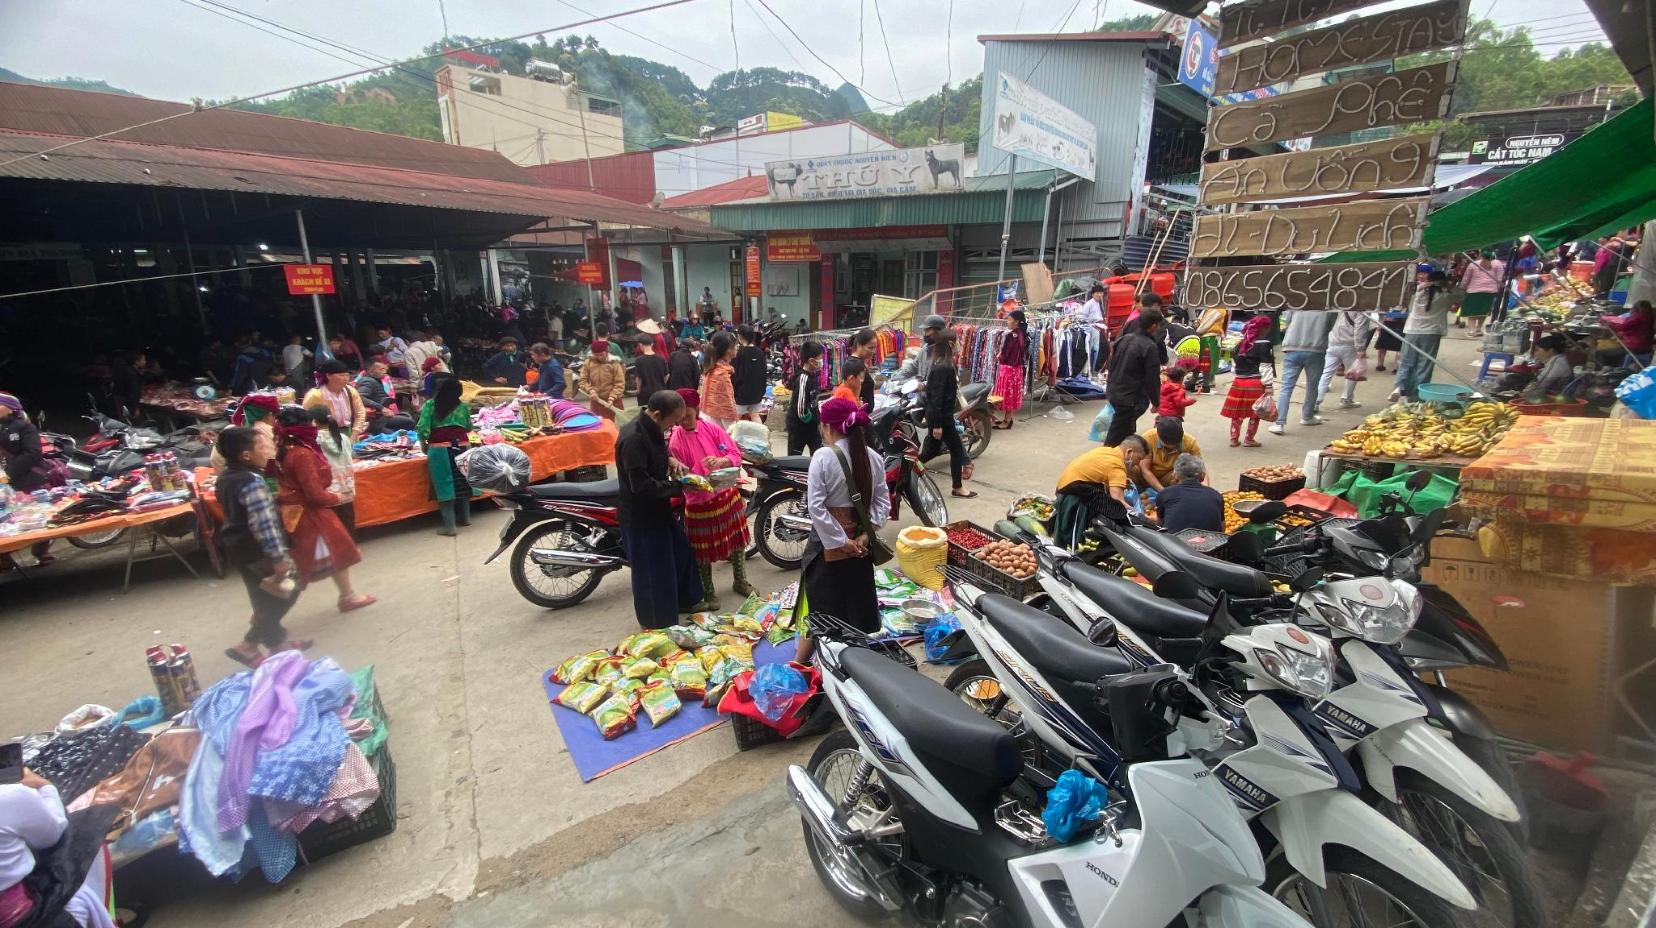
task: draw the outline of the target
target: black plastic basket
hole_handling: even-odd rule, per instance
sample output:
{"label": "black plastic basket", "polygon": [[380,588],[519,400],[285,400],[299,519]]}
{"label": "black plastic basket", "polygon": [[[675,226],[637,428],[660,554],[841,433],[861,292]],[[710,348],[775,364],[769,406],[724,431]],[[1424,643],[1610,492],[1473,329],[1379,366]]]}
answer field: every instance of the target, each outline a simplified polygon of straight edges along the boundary
{"label": "black plastic basket", "polygon": [[1251,477],[1244,473],[1239,476],[1238,491],[1250,491],[1260,493],[1266,500],[1281,500],[1305,487],[1307,481],[1303,474],[1296,478],[1288,478],[1271,481],[1266,481]]}
{"label": "black plastic basket", "polygon": [[1040,591],[1038,573],[1026,579],[1019,579],[992,565],[973,553],[966,558],[965,569],[986,586],[1021,601]]}
{"label": "black plastic basket", "polygon": [[380,797],[356,819],[345,818],[334,823],[315,823],[298,835],[300,850],[306,862],[314,862],[339,851],[391,834],[397,826],[396,787],[396,773],[388,743],[369,759],[380,785]]}

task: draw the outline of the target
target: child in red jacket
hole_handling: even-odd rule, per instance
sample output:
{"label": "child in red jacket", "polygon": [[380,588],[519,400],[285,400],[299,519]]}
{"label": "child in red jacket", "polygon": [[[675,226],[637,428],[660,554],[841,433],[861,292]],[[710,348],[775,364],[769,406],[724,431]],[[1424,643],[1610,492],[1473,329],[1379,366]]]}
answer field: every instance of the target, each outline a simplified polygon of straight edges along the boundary
{"label": "child in red jacket", "polygon": [[1172,368],[1164,368],[1161,374],[1160,400],[1158,408],[1158,415],[1183,419],[1186,408],[1196,402],[1196,398],[1188,396],[1182,381],[1185,372]]}

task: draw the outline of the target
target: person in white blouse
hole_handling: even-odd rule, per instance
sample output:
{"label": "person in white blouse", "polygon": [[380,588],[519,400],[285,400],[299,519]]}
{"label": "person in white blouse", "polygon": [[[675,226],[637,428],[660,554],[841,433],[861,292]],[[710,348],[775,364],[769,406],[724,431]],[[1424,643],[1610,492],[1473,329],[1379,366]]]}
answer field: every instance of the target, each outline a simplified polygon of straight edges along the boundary
{"label": "person in white blouse", "polygon": [[1095,284],[1090,290],[1088,298],[1079,311],[1079,321],[1091,324],[1102,324],[1107,320],[1104,307],[1107,297],[1106,288],[1101,284]]}
{"label": "person in white blouse", "polygon": [[[822,405],[818,420],[825,446],[813,452],[808,471],[807,506],[813,529],[803,557],[803,581],[811,612],[829,615],[869,635],[880,629],[880,617],[874,578],[875,563],[869,553],[869,532],[877,532],[890,515],[890,499],[884,480],[883,463],[879,453],[868,447],[869,414],[856,402],[837,397]],[[808,639],[801,641],[796,661],[808,662],[814,650],[814,643]],[[859,508],[866,512],[866,525],[858,514]]]}
{"label": "person in white blouse", "polygon": [[[32,772],[25,770],[21,782],[0,785],[0,924],[21,923],[32,910],[36,901],[22,887],[22,882],[36,867],[36,852],[48,850],[60,840],[68,826],[67,814],[56,788]],[[84,882],[64,906],[63,912],[85,928],[114,928],[106,905],[108,871],[100,860],[93,863]]]}

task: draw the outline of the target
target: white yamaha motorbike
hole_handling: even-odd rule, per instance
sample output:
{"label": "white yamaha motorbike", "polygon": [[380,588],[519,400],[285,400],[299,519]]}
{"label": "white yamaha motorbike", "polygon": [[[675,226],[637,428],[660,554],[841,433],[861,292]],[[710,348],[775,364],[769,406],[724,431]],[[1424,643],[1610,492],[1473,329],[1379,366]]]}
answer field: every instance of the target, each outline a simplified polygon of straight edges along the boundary
{"label": "white yamaha motorbike", "polygon": [[[1297,595],[1293,613],[1298,622],[1327,630],[1336,643],[1341,666],[1337,688],[1308,704],[1342,754],[1348,755],[1372,792],[1388,804],[1381,809],[1443,857],[1476,895],[1480,909],[1476,924],[1537,928],[1544,922],[1538,884],[1518,842],[1504,824],[1518,821],[1519,812],[1511,797],[1445,730],[1428,721],[1436,712],[1434,692],[1409,671],[1394,645],[1408,633],[1421,604],[1418,592],[1405,581],[1364,577],[1323,583],[1318,572],[1305,572],[1294,584]],[[1112,643],[1138,667],[1169,661],[1190,664],[1206,617],[1129,580],[1083,564],[1061,548],[1037,541],[1040,581],[1052,607],[1089,636]]]}
{"label": "white yamaha motorbike", "polygon": [[[1244,688],[1239,693],[1214,685],[1205,669],[1189,679],[1194,696],[1203,703],[1202,725],[1187,721],[1179,728],[1183,744],[1213,765],[1213,773],[1245,815],[1262,825],[1261,840],[1273,847],[1267,889],[1320,925],[1410,925],[1426,928],[1460,924],[1455,907],[1471,909],[1475,902],[1462,883],[1424,845],[1357,797],[1361,782],[1317,721],[1304,707],[1304,698],[1326,694],[1332,677],[1333,653],[1329,640],[1286,624],[1243,628],[1230,623],[1221,606],[1207,635],[1208,650],[1223,667],[1240,667]],[[1088,675],[1128,670],[1136,664],[1094,644],[1078,632],[1041,611],[999,595],[983,595],[968,584],[955,583],[956,616],[981,659],[960,665],[946,685],[975,707],[1025,736],[1021,747],[1040,768],[1067,762],[1078,752],[1097,754],[1126,747],[1100,742],[1112,722],[1087,705]]]}
{"label": "white yamaha motorbike", "polygon": [[[1307,928],[1304,920],[1258,888],[1266,870],[1258,846],[1234,803],[1201,763],[1181,756],[1175,739],[1162,736],[1136,756],[1076,754],[1075,767],[1123,796],[1069,843],[1054,842],[1043,825],[1044,790],[1027,776],[1015,736],[925,677],[873,651],[828,638],[821,639],[816,658],[827,699],[847,726],[823,739],[808,766],[788,769],[788,792],[804,818],[807,850],[820,879],[841,906],[863,918],[903,912],[925,925],[952,928],[1163,928],[1176,922],[1194,928]],[[1098,696],[1118,705],[1113,715],[1129,731],[1175,732],[1177,671],[1166,668],[1107,682]]]}

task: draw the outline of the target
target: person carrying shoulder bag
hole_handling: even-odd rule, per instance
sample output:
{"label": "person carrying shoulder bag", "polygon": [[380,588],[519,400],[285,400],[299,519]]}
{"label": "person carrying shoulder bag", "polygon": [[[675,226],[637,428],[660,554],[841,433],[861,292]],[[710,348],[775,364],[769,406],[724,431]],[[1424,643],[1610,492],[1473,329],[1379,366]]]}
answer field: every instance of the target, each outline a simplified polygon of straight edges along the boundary
{"label": "person carrying shoulder bag", "polygon": [[[819,423],[825,446],[813,453],[808,472],[807,506],[813,529],[803,556],[803,581],[811,611],[831,616],[864,633],[873,634],[882,627],[873,572],[876,565],[890,559],[891,553],[876,533],[890,515],[890,498],[883,479],[883,465],[878,453],[868,447],[869,414],[856,402],[837,397],[822,405]],[[809,639],[801,644],[796,661],[807,663],[815,646]]]}

